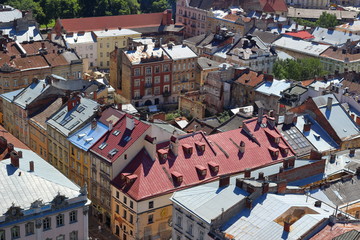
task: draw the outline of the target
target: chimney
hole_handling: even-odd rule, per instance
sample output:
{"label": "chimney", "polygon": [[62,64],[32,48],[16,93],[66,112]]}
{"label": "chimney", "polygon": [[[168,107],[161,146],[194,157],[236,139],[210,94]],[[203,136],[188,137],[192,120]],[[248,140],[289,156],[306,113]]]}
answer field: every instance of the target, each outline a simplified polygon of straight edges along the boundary
{"label": "chimney", "polygon": [[332,153],[330,156],[330,163],[335,163],[336,159],[336,154]]}
{"label": "chimney", "polygon": [[305,132],[309,132],[311,129],[312,123],[309,121],[308,121],[304,124],[303,129],[304,134]]}
{"label": "chimney", "polygon": [[34,163],[35,162],[31,161],[30,160],[29,165],[30,172],[34,172]]}
{"label": "chimney", "polygon": [[135,123],[134,119],[127,116],[126,117],[126,128],[130,130],[131,132],[135,127]]}
{"label": "chimney", "polygon": [[331,111],[333,99],[332,97],[328,97],[327,102],[327,111]]}
{"label": "chimney", "polygon": [[14,149],[14,145],[12,143],[8,143],[7,145],[8,153],[12,152]]}
{"label": "chimney", "polygon": [[1,150],[5,150],[7,147],[7,139],[5,137],[1,136],[0,137],[0,148]]}
{"label": "chimney", "polygon": [[284,159],[283,162],[283,167],[284,169],[288,169],[289,167],[289,163],[288,159]]}
{"label": "chimney", "polygon": [[268,193],[269,189],[269,182],[263,182],[262,187],[262,194],[264,194]]}
{"label": "chimney", "polygon": [[289,221],[288,220],[284,220],[284,231],[286,232],[290,232],[290,229],[291,225]]}
{"label": "chimney", "polygon": [[225,187],[229,186],[230,182],[230,176],[221,176],[219,179],[219,188],[221,187]]}
{"label": "chimney", "polygon": [[93,100],[97,100],[97,91],[94,91],[93,94]]}
{"label": "chimney", "polygon": [[294,116],[293,121],[293,125],[296,125],[297,123],[297,116]]}
{"label": "chimney", "polygon": [[19,168],[19,155],[14,151],[13,150],[10,154],[11,163],[13,166],[14,167]]}
{"label": "chimney", "polygon": [[314,149],[311,149],[310,156],[310,160],[321,160],[322,158],[322,153]]}
{"label": "chimney", "polygon": [[70,98],[70,101],[69,99],[67,103],[68,111],[68,112],[72,110],[74,107],[80,103],[80,97],[78,96],[72,96],[74,97]]}
{"label": "chimney", "polygon": [[17,153],[20,159],[21,158],[23,157],[22,151],[17,151]]}
{"label": "chimney", "polygon": [[280,173],[284,172],[284,168],[285,167],[281,166],[279,168],[279,173]]}
{"label": "chimney", "polygon": [[259,108],[258,113],[258,123],[262,123],[263,114],[264,110],[263,108]]}
{"label": "chimney", "polygon": [[93,119],[91,123],[91,129],[94,130],[96,129],[97,125],[97,123],[96,119]]}
{"label": "chimney", "polygon": [[284,194],[286,191],[287,184],[286,180],[284,180],[277,183],[277,190],[278,194]]}
{"label": "chimney", "polygon": [[246,208],[247,208],[251,210],[252,208],[252,200],[248,197],[246,197],[245,200],[245,204]]}
{"label": "chimney", "polygon": [[[177,137],[178,136],[173,135],[170,140],[170,148],[172,152],[175,156],[178,156],[179,141]],[[175,133],[176,135],[176,132]]]}
{"label": "chimney", "polygon": [[41,48],[44,49],[45,49],[45,42],[41,42]]}
{"label": "chimney", "polygon": [[268,124],[272,127],[275,127],[275,118],[271,117],[268,117],[268,122],[267,120]]}
{"label": "chimney", "polygon": [[246,168],[244,174],[244,178],[250,178],[251,176],[251,169],[250,168]]}
{"label": "chimney", "polygon": [[150,147],[151,151],[150,153],[149,151],[150,156],[154,162],[156,160],[157,152],[157,139],[158,138],[154,137]]}
{"label": "chimney", "polygon": [[[237,178],[236,181],[236,187],[240,188],[241,190],[243,187],[243,180],[239,178]],[[360,166],[359,169],[360,171]]]}
{"label": "chimney", "polygon": [[259,172],[258,175],[258,180],[264,180],[265,179],[264,174],[264,172]]}
{"label": "chimney", "polygon": [[122,103],[120,103],[117,105],[117,109],[121,111],[122,111]]}
{"label": "chimney", "polygon": [[316,207],[321,207],[322,202],[319,200],[317,200],[314,205]]}
{"label": "chimney", "polygon": [[113,128],[113,122],[111,119],[108,124],[109,131],[111,131]]}
{"label": "chimney", "polygon": [[353,148],[351,149],[350,150],[350,154],[349,152],[350,157],[354,157],[355,155],[355,149]]}
{"label": "chimney", "polygon": [[245,143],[246,142],[242,141],[241,140],[240,145],[239,151],[242,153],[246,152],[245,151]]}

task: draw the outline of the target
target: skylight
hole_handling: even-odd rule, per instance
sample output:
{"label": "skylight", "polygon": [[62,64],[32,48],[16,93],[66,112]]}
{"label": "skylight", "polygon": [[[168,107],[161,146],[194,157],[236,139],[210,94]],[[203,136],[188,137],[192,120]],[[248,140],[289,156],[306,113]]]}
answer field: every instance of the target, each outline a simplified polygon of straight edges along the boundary
{"label": "skylight", "polygon": [[112,158],[118,151],[119,150],[115,148],[113,149],[109,152],[109,154]]}
{"label": "skylight", "polygon": [[126,136],[124,139],[124,141],[129,142],[131,140],[131,136]]}
{"label": "skylight", "polygon": [[68,117],[62,120],[59,124],[62,126],[66,125],[66,124],[72,120],[73,120],[73,117],[72,116],[68,116]]}
{"label": "skylight", "polygon": [[100,146],[99,144],[99,149],[103,150],[108,144],[105,142],[103,142]]}
{"label": "skylight", "polygon": [[113,135],[118,136],[121,132],[122,131],[116,130],[113,132]]}
{"label": "skylight", "polygon": [[80,113],[86,109],[82,106],[79,106],[76,111]]}

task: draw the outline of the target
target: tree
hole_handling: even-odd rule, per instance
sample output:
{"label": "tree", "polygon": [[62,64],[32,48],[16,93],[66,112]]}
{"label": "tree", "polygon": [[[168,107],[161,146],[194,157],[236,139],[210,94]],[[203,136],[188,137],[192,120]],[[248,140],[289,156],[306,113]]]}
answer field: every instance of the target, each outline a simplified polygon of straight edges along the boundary
{"label": "tree", "polygon": [[338,20],[337,19],[335,14],[330,14],[326,12],[323,12],[322,14],[316,22],[317,26],[325,28],[333,28],[339,24]]}
{"label": "tree", "polygon": [[44,23],[43,22],[45,18],[45,15],[41,6],[39,2],[36,2],[32,0],[9,0],[4,3],[7,5],[9,5],[17,9],[27,11],[27,10],[31,10],[33,13],[34,18],[40,23]]}
{"label": "tree", "polygon": [[299,81],[305,80],[313,78],[317,76],[322,76],[326,74],[322,64],[319,59],[315,58],[306,58],[294,60],[290,59],[282,60],[277,60],[274,65],[273,70],[274,76],[278,79],[289,79]]}
{"label": "tree", "polygon": [[170,6],[167,0],[157,0],[152,3],[152,12],[161,12],[169,8]]}

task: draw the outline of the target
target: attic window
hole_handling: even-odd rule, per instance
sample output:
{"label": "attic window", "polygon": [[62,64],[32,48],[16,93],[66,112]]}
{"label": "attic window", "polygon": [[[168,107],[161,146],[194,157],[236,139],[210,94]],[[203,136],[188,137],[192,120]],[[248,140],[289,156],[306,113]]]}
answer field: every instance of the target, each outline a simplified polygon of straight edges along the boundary
{"label": "attic window", "polygon": [[206,168],[200,165],[196,165],[195,167],[199,175],[203,177],[206,176],[207,170]]}
{"label": "attic window", "polygon": [[175,171],[171,173],[172,175],[172,176],[176,182],[175,183],[179,185],[183,182],[183,176],[182,174]]}
{"label": "attic window", "polygon": [[279,147],[282,153],[286,155],[287,155],[289,151],[289,147],[283,144],[279,144]]}
{"label": "attic window", "polygon": [[115,148],[111,150],[108,154],[109,156],[113,157],[118,151],[119,150]]}
{"label": "attic window", "polygon": [[195,143],[198,150],[202,152],[206,151],[205,150],[205,143],[201,142],[197,142]]}
{"label": "attic window", "polygon": [[126,183],[129,184],[135,182],[136,178],[137,180],[137,175],[135,174],[130,174],[132,175],[127,175],[126,178]]}
{"label": "attic window", "polygon": [[166,160],[168,157],[168,150],[164,149],[159,149],[158,152],[159,158],[162,160]]}
{"label": "attic window", "polygon": [[103,142],[100,146],[99,144],[99,149],[103,150],[108,144],[105,142]]}
{"label": "attic window", "polygon": [[115,132],[114,130],[112,134],[116,136],[117,136],[122,132],[118,130],[115,130]]}
{"label": "attic window", "polygon": [[188,155],[191,155],[193,151],[193,147],[192,146],[188,144],[181,145],[183,146],[184,153]]}
{"label": "attic window", "polygon": [[279,154],[279,150],[275,148],[271,147],[269,147],[269,150],[272,156],[276,158],[277,158]]}
{"label": "attic window", "polygon": [[208,163],[210,170],[214,173],[218,173],[219,169],[219,164],[218,164],[214,162],[210,162]]}
{"label": "attic window", "polygon": [[76,111],[80,113],[86,109],[82,106],[79,106]]}
{"label": "attic window", "polygon": [[124,141],[128,142],[132,139],[131,138],[130,136],[126,136],[124,139]]}
{"label": "attic window", "polygon": [[266,134],[276,143],[278,144],[280,141],[280,135],[277,133],[273,131],[267,130],[265,130]]}
{"label": "attic window", "polygon": [[125,180],[127,176],[132,175],[129,173],[121,173],[121,180]]}

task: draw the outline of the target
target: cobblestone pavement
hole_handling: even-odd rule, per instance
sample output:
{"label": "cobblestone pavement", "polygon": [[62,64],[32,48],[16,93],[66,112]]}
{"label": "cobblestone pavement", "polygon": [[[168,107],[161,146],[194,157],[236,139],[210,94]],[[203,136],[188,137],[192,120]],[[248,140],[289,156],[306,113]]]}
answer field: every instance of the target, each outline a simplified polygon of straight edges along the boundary
{"label": "cobblestone pavement", "polygon": [[[98,223],[95,217],[90,214],[89,215],[89,240],[118,240],[111,232],[109,228],[106,227],[102,224]],[[99,230],[99,225],[101,226],[101,230]]]}

